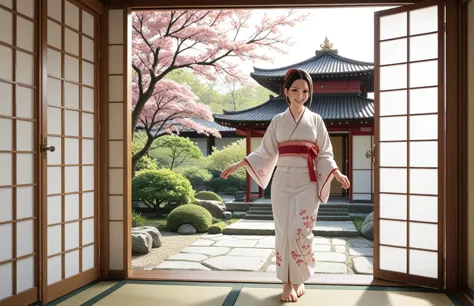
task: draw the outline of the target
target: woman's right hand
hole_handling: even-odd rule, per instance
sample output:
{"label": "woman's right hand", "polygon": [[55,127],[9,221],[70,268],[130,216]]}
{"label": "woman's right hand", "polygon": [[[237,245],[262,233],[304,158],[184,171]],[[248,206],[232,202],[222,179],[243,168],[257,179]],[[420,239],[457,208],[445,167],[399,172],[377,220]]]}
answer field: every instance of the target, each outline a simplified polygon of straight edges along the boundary
{"label": "woman's right hand", "polygon": [[235,173],[241,168],[245,165],[242,164],[245,162],[243,161],[240,162],[232,164],[223,170],[220,176],[221,178],[226,179],[231,175]]}

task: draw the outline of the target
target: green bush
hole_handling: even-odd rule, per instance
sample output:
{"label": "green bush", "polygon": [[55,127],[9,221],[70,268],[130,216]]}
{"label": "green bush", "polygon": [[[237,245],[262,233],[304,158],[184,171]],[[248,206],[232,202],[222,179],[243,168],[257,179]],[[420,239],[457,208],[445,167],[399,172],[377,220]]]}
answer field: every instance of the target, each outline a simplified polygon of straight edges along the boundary
{"label": "green bush", "polygon": [[147,156],[144,156],[138,161],[136,171],[149,170],[156,170],[158,169],[157,164],[155,160]]}
{"label": "green bush", "polygon": [[132,227],[135,227],[144,226],[145,223],[145,219],[141,214],[134,211],[132,211]]}
{"label": "green bush", "polygon": [[222,232],[226,227],[228,224],[225,222],[219,222],[214,224],[209,227],[208,232],[210,234],[217,234],[222,233]]}
{"label": "green bush", "polygon": [[212,222],[212,224],[216,224],[217,223],[222,222],[222,220],[218,218],[213,217]]}
{"label": "green bush", "polygon": [[186,204],[178,207],[171,211],[167,218],[167,227],[172,231],[176,232],[181,225],[186,224],[192,224],[196,228],[199,233],[207,232],[212,223],[212,216],[208,210],[200,206],[193,204]]}
{"label": "green bush", "polygon": [[200,191],[195,194],[195,197],[196,199],[214,201],[218,201],[222,203],[224,203],[221,197],[216,194],[216,193],[208,191]]}
{"label": "green bush", "polygon": [[196,189],[202,186],[206,186],[208,182],[212,179],[212,175],[209,171],[198,166],[194,166],[192,167],[181,169],[176,169],[177,172],[180,173],[188,179],[195,190]]}
{"label": "green bush", "polygon": [[229,188],[237,188],[237,190],[245,190],[246,186],[246,179],[247,178],[234,175],[230,176],[225,180],[220,177],[222,170],[212,169],[210,171],[213,177],[207,184],[215,192],[223,192]]}
{"label": "green bush", "polygon": [[161,214],[166,205],[178,205],[186,203],[192,203],[194,200],[194,192],[190,183],[185,177],[170,170],[166,169],[161,169],[159,170],[146,170],[138,172],[132,182],[132,196],[134,201],[139,201],[155,212],[155,213],[158,218]]}
{"label": "green bush", "polygon": [[238,190],[239,189],[234,186],[230,186],[226,188],[223,192],[223,194],[228,195],[235,195],[235,194]]}

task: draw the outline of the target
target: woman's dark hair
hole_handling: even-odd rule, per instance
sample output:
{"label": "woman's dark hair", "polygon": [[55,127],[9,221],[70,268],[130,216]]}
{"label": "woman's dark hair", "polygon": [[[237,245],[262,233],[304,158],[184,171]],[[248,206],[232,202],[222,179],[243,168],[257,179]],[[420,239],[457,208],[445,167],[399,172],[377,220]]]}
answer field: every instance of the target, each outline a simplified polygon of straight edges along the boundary
{"label": "woman's dark hair", "polygon": [[[312,102],[313,88],[313,84],[311,76],[305,71],[303,70],[299,70],[295,68],[290,68],[286,74],[284,84],[284,88],[289,89],[295,81],[301,79],[305,80],[308,84],[309,90],[309,95],[308,99],[305,103],[305,105],[310,106]],[[286,95],[285,99],[289,106],[290,103],[287,96]]]}

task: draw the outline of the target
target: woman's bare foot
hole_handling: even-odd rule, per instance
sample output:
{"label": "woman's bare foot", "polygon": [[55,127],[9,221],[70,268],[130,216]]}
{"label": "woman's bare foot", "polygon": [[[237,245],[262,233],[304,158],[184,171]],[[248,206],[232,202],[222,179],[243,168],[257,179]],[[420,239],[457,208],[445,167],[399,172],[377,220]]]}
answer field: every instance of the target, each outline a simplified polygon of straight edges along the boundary
{"label": "woman's bare foot", "polygon": [[280,298],[281,301],[284,302],[296,302],[297,300],[297,296],[296,292],[291,285],[292,284],[286,283],[284,283],[283,286],[283,292]]}
{"label": "woman's bare foot", "polygon": [[298,298],[302,296],[305,292],[305,288],[304,283],[302,283],[298,285],[293,285],[293,289],[294,289],[296,293]]}

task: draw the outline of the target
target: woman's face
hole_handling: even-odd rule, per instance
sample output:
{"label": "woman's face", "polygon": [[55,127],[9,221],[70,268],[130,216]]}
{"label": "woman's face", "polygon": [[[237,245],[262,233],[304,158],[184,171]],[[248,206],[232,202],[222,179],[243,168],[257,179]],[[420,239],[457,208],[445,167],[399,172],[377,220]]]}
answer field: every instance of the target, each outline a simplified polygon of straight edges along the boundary
{"label": "woman's face", "polygon": [[308,99],[310,94],[309,91],[309,87],[306,81],[302,79],[297,79],[299,80],[294,81],[290,88],[288,89],[284,88],[284,92],[290,102],[290,104],[303,105]]}

